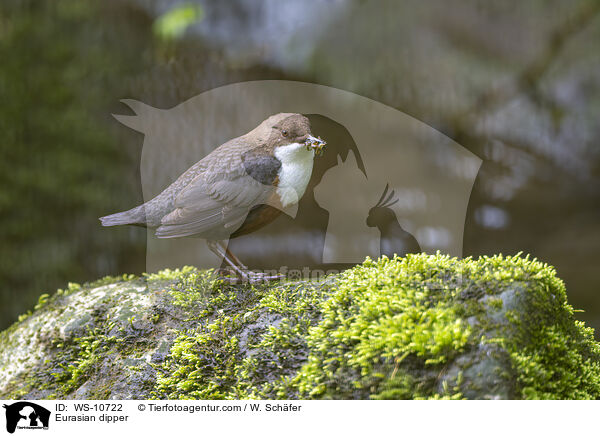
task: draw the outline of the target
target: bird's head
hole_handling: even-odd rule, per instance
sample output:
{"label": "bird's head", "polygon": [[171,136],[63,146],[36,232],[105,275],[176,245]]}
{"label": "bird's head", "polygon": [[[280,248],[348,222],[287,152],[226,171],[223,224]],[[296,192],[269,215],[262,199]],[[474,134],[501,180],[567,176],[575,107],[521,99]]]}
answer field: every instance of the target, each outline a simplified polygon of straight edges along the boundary
{"label": "bird's head", "polygon": [[367,227],[378,227],[381,225],[396,219],[395,214],[391,208],[392,205],[396,204],[399,200],[394,198],[395,191],[393,190],[386,196],[388,194],[389,184],[386,184],[385,188],[381,197],[375,206],[374,206],[369,210],[369,214],[366,221]]}
{"label": "bird's head", "polygon": [[291,146],[299,150],[304,149],[320,154],[327,143],[320,138],[313,136],[308,118],[300,114],[288,113],[279,113],[268,118],[255,130],[262,136],[264,141],[272,147],[275,152],[279,147]]}

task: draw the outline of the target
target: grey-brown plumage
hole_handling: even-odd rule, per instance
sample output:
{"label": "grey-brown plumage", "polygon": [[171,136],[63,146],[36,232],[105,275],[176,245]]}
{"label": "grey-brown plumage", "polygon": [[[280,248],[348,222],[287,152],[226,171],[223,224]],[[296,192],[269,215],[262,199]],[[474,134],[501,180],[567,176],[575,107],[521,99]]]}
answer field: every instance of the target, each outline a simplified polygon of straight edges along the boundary
{"label": "grey-brown plumage", "polygon": [[[100,218],[102,225],[107,226],[128,224],[141,225],[156,229],[156,236],[160,238],[171,238],[195,236],[214,241],[227,239],[237,230],[237,234],[243,234],[240,228],[250,211],[255,211],[264,204],[282,209],[296,203],[304,192],[312,167],[312,160],[316,151],[320,151],[326,142],[311,136],[309,120],[300,114],[281,113],[268,118],[249,133],[226,142],[188,169],[174,182],[156,197],[133,209]],[[266,214],[271,220],[274,214]]]}

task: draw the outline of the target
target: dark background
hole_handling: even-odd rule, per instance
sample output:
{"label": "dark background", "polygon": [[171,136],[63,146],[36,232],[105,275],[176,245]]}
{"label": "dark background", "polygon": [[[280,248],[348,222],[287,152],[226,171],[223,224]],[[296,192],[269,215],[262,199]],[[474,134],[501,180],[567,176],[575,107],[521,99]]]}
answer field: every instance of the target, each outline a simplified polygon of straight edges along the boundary
{"label": "dark background", "polygon": [[404,1],[316,0],[258,1],[244,0],[195,2],[124,0],[2,0],[0,10],[0,329],[34,305],[39,295],[74,282],[89,281],[108,274],[141,273],[145,267],[145,229],[135,228],[101,228],[97,217],[134,206],[142,201],[139,171],[142,136],[119,124],[109,114],[129,112],[118,100],[130,97],[166,109],[209,89],[231,83],[262,79],[298,80],[332,86],[371,98],[409,114],[442,132],[484,160],[471,197],[465,229],[464,256],[524,252],[554,265],[567,286],[570,302],[584,312],[577,315],[595,328],[600,327],[600,124],[600,3],[594,0],[562,1],[543,0],[490,2],[474,0]]}

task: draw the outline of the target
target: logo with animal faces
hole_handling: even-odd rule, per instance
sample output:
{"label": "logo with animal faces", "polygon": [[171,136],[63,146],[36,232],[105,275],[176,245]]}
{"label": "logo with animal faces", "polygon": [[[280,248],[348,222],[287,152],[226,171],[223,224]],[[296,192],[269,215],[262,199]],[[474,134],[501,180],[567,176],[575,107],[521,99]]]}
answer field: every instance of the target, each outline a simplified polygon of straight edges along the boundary
{"label": "logo with animal faces", "polygon": [[14,433],[16,429],[22,430],[23,429],[29,430],[38,429],[48,429],[51,412],[43,407],[31,402],[23,401],[7,405],[2,405],[5,409],[6,423],[6,429],[8,433]]}
{"label": "logo with animal faces", "polygon": [[[272,222],[265,226],[255,225],[259,214],[253,212],[260,204],[252,204],[242,214],[232,215],[231,226],[216,236],[219,241],[212,247],[193,237],[161,238],[160,225],[170,218],[158,217],[157,228],[148,232],[147,271],[192,265],[202,268],[226,267],[224,260],[230,257],[251,270],[276,271],[284,266],[289,270],[306,268],[327,271],[344,269],[371,257],[440,252],[460,257],[462,253],[464,223],[471,190],[482,161],[460,145],[431,127],[400,111],[346,91],[320,85],[285,81],[256,81],[229,85],[203,93],[169,109],[157,109],[135,100],[122,100],[135,114],[114,116],[122,124],[145,134],[140,168],[145,203],[162,196],[175,205],[171,216],[178,220],[184,212],[193,214],[180,228],[203,228],[204,220],[221,220],[230,211],[227,207],[211,210],[214,198],[230,197],[242,202],[260,183],[270,186],[255,201],[262,204],[260,218],[266,213]],[[231,187],[226,179],[211,181],[210,166],[244,172],[246,182]],[[304,153],[312,148],[316,150],[307,178],[301,166],[285,165],[289,150]],[[168,193],[164,190],[195,164],[199,169],[185,183],[195,182],[200,189]],[[297,191],[290,208],[281,203],[282,181],[285,177]],[[233,147],[209,164],[196,164],[222,144],[233,142]],[[209,239],[209,233],[182,231],[180,235]],[[148,217],[156,210],[146,204],[143,216]],[[280,114],[295,114],[294,123]],[[207,189],[213,189],[211,200],[207,200]]]}

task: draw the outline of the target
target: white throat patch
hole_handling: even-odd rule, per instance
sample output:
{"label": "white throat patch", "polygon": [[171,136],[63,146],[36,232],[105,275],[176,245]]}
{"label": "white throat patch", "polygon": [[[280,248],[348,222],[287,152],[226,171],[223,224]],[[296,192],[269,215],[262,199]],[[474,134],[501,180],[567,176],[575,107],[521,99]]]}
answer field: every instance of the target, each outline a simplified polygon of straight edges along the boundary
{"label": "white throat patch", "polygon": [[313,162],[315,153],[313,149],[307,150],[306,145],[299,143],[293,143],[283,146],[277,147],[274,154],[279,159],[282,164],[279,174],[279,183],[277,187],[277,192],[283,207],[298,203],[305,191],[312,174]]}

